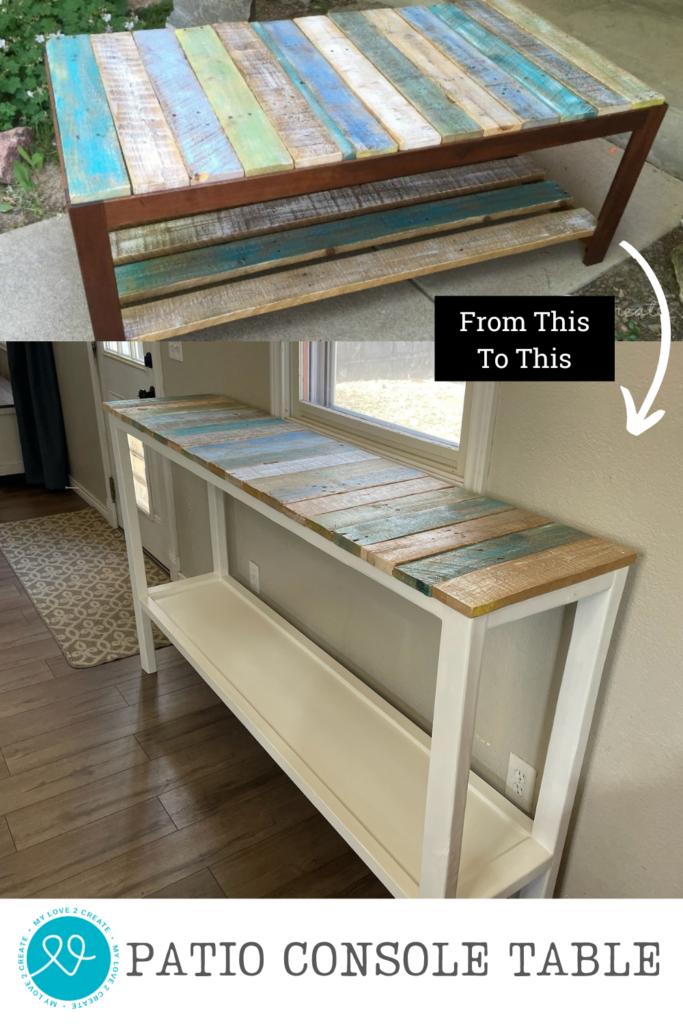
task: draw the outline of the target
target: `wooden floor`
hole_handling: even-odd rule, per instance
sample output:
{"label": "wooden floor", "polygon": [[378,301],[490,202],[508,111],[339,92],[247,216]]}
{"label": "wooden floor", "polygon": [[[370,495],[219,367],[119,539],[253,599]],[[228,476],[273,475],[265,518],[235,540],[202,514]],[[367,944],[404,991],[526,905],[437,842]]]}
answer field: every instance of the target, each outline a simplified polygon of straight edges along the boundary
{"label": "wooden floor", "polygon": [[[142,672],[138,656],[83,670],[71,670],[5,559],[0,553],[0,899],[30,896],[164,898],[391,898],[386,890],[172,646],[158,651],[158,673],[149,676]],[[7,521],[85,508],[75,494],[56,495],[25,488],[19,478],[5,478],[0,485],[0,520]]]}

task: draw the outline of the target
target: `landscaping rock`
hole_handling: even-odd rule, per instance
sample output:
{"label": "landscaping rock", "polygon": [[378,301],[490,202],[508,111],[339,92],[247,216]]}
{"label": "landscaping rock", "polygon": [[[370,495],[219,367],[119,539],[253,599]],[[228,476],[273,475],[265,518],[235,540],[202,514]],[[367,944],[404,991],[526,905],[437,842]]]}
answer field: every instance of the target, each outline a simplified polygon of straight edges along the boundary
{"label": "landscaping rock", "polygon": [[128,11],[134,12],[142,8],[156,5],[160,0],[128,0],[127,7]]}
{"label": "landscaping rock", "polygon": [[174,9],[167,21],[167,26],[174,28],[183,28],[224,22],[253,20],[254,12],[254,0],[174,0]]}
{"label": "landscaping rock", "polygon": [[679,293],[682,304],[683,302],[683,244],[676,246],[672,251],[671,258],[679,288]]}
{"label": "landscaping rock", "polygon": [[7,184],[12,184],[14,180],[13,164],[18,157],[18,147],[29,148],[33,141],[33,129],[26,127],[18,127],[0,133],[0,182]]}

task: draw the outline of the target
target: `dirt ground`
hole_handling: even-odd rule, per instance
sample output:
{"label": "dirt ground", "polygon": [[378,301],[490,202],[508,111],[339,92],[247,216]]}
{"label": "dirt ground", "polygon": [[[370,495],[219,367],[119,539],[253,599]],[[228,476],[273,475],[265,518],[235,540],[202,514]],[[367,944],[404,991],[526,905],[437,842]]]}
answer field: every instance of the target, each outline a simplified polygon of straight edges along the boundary
{"label": "dirt ground", "polygon": [[[42,204],[43,213],[23,207],[19,207],[9,212],[0,213],[0,233],[12,230],[56,215],[65,211],[64,191],[59,166],[55,163],[48,163],[36,178],[37,185],[36,192]],[[11,190],[0,185],[0,203],[10,201],[10,196],[18,194],[16,189]]]}

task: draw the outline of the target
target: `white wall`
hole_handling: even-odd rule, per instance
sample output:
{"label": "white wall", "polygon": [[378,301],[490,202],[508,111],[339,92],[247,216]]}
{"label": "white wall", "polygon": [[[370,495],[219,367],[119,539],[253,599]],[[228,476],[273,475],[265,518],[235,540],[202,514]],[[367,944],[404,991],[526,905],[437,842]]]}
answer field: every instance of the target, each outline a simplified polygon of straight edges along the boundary
{"label": "white wall", "polygon": [[[617,384],[508,384],[502,386],[491,463],[489,493],[638,549],[642,556],[631,574],[609,657],[558,894],[565,896],[683,896],[679,846],[683,839],[683,723],[681,719],[681,551],[680,498],[683,493],[683,351],[676,345],[660,404],[668,411],[662,423],[638,439],[626,433],[623,402]],[[421,724],[428,727],[433,707],[438,621],[241,505],[228,501],[231,570],[247,586],[249,559],[260,565],[262,596],[285,616]],[[492,631],[487,638],[473,767],[502,790],[511,749],[541,771],[573,613],[555,611]],[[222,392],[267,409],[269,392],[268,344],[207,343],[184,344],[184,364],[163,359],[167,394]],[[204,485],[181,470],[175,476],[181,567],[186,576],[211,568]],[[617,377],[641,401],[655,372],[657,344],[618,345]]]}

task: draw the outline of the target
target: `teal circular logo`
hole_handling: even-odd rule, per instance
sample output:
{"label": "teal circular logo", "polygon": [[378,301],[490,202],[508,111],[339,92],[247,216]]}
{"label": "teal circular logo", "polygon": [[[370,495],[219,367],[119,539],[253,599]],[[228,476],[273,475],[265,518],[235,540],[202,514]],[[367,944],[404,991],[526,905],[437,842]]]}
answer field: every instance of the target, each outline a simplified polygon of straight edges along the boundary
{"label": "teal circular logo", "polygon": [[100,992],[112,969],[112,952],[108,938],[97,924],[83,916],[50,917],[33,932],[25,951],[25,970],[34,987],[51,1000],[67,1003],[77,1003]]}

